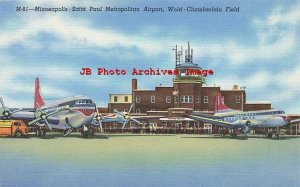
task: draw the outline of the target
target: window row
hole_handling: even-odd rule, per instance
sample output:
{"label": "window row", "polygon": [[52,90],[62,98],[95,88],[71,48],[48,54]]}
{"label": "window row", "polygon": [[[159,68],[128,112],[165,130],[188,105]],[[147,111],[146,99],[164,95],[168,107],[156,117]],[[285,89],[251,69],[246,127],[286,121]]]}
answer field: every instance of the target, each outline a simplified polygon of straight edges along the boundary
{"label": "window row", "polygon": [[[114,97],[114,102],[118,102],[119,98],[118,96],[114,96],[113,99]],[[124,98],[124,102],[128,102],[128,96],[125,96]]]}
{"label": "window row", "polygon": [[[181,96],[180,97],[180,103],[192,103],[193,101],[193,96],[189,96],[183,95]],[[203,103],[208,103],[209,101],[209,96],[204,96],[203,99]],[[170,96],[166,96],[166,103],[171,103],[172,99],[172,97]],[[199,103],[200,101],[200,100],[199,96],[195,96],[195,103]],[[236,96],[236,103],[240,103],[241,101],[241,100],[240,96]],[[136,96],[135,99],[136,103],[140,103],[140,96]],[[155,103],[155,96],[151,96],[151,103]],[[174,102],[177,103],[178,103],[178,96],[175,96],[174,98]],[[224,96],[222,96],[222,100],[224,103]]]}

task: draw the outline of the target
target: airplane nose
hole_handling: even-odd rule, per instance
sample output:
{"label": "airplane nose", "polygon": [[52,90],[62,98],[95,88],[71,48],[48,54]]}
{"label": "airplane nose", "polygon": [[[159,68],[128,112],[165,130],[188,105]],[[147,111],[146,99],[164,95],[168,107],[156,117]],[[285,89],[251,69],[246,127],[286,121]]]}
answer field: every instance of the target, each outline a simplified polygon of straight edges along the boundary
{"label": "airplane nose", "polygon": [[286,122],[290,122],[292,119],[292,117],[290,116],[286,116]]}

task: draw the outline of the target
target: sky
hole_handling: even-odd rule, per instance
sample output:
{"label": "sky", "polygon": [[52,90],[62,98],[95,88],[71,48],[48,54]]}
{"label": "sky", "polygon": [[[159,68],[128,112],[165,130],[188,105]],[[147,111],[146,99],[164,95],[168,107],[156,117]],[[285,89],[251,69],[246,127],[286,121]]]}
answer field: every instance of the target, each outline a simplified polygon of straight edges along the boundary
{"label": "sky", "polygon": [[[253,0],[249,1],[235,0],[164,0],[135,0],[129,1],[123,0],[103,1],[99,0],[85,1],[75,0],[57,1],[4,1],[0,0],[0,95],[8,107],[33,107],[34,79],[39,76],[42,95],[47,102],[71,96],[80,95],[90,96],[100,106],[107,106],[110,93],[131,93],[131,78],[138,78],[138,88],[145,89],[152,89],[157,85],[172,86],[172,76],[135,76],[131,75],[132,68],[143,69],[174,69],[175,62],[173,49],[175,45],[186,47],[189,40],[194,52],[194,62],[204,69],[214,69],[214,75],[206,78],[207,85],[214,85],[219,86],[223,89],[231,89],[234,84],[246,87],[247,102],[259,102],[270,101],[273,108],[280,108],[291,114],[300,114],[300,80],[299,76],[300,68],[300,44],[299,40],[300,30],[300,1],[263,1]],[[39,7],[86,7],[87,11],[46,12],[28,11],[15,11],[18,6],[32,8]],[[217,7],[222,8],[223,12],[168,12],[167,8],[172,6],[177,7]],[[89,12],[90,6],[95,7],[134,7],[139,8],[140,12]],[[116,69],[125,69],[128,73],[124,76],[108,75],[97,75],[97,68]],[[153,7],[163,7],[165,12],[143,12],[144,6]],[[88,76],[80,75],[81,69],[86,67],[92,68],[92,75]],[[227,6],[234,7],[239,7],[240,12],[225,12]]]}

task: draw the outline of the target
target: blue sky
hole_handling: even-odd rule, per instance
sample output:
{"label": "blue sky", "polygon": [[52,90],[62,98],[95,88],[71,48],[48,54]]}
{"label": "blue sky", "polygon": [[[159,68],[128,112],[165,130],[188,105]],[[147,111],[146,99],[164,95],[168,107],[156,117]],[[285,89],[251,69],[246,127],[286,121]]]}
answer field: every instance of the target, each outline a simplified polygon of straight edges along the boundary
{"label": "blue sky", "polygon": [[[40,77],[43,98],[52,100],[75,95],[86,95],[90,97],[99,105],[103,106],[107,105],[109,93],[130,93],[131,79],[134,77],[130,74],[132,67],[144,69],[151,68],[174,69],[174,54],[173,47],[177,45],[186,47],[188,40],[194,49],[194,62],[199,64],[203,69],[213,69],[215,74],[207,79],[207,85],[219,85],[223,89],[231,89],[233,84],[247,87],[247,101],[271,101],[274,108],[280,108],[290,113],[300,114],[300,80],[299,76],[300,68],[300,46],[299,42],[300,28],[300,1],[238,1],[213,0],[195,1],[191,0],[153,1],[83,1],[53,1],[0,1],[0,94],[4,99],[7,105],[13,107],[33,107],[34,80],[36,76]],[[142,11],[145,6],[164,7],[165,12],[161,13],[133,12],[56,12],[15,12],[16,6],[68,7],[77,6],[95,6],[139,7]],[[226,6],[235,6],[240,7],[240,13],[171,13],[167,11],[167,6],[220,7],[224,10]],[[172,85],[172,76],[138,76],[139,88],[151,89],[158,85]],[[99,66],[109,69],[127,69],[127,76],[96,76],[96,70]],[[89,67],[94,70],[92,76],[81,76],[79,73],[82,67]]]}

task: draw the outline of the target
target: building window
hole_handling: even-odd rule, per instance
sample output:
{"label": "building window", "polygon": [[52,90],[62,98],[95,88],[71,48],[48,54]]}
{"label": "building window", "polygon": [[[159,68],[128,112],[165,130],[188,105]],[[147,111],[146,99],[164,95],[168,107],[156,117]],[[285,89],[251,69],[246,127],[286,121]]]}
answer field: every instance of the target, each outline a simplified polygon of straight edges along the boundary
{"label": "building window", "polygon": [[151,96],[151,103],[155,103],[155,96]]}
{"label": "building window", "polygon": [[171,103],[171,96],[166,96],[166,103]]}
{"label": "building window", "polygon": [[140,113],[140,109],[136,109],[136,113]]}
{"label": "building window", "polygon": [[151,109],[151,111],[155,111],[155,109]]}
{"label": "building window", "polygon": [[240,96],[236,96],[236,103],[240,103]]}
{"label": "building window", "polygon": [[125,96],[124,101],[127,102],[128,102],[128,96]]}
{"label": "building window", "polygon": [[182,124],[181,122],[175,122],[175,128],[181,128]]}
{"label": "building window", "polygon": [[199,99],[200,101],[199,96],[195,96],[195,102],[198,103],[199,103]]}
{"label": "building window", "polygon": [[114,102],[118,102],[118,97],[116,96],[114,96]]}
{"label": "building window", "polygon": [[178,103],[178,96],[175,96],[175,101],[173,102]]}
{"label": "building window", "polygon": [[183,103],[192,103],[192,96],[180,96],[180,102]]}
{"label": "building window", "polygon": [[204,103],[208,103],[208,96],[204,96]]}
{"label": "building window", "polygon": [[136,103],[140,103],[140,96],[136,96]]}

